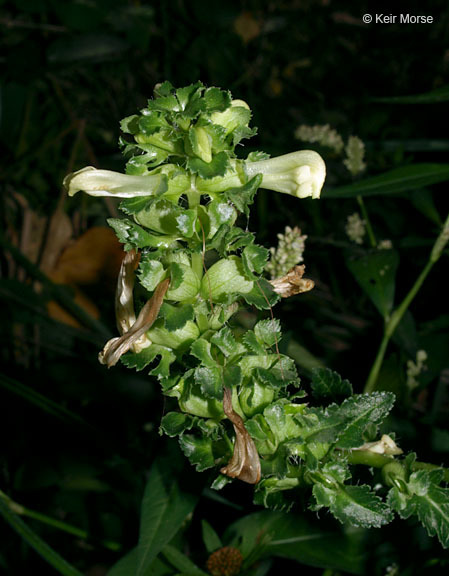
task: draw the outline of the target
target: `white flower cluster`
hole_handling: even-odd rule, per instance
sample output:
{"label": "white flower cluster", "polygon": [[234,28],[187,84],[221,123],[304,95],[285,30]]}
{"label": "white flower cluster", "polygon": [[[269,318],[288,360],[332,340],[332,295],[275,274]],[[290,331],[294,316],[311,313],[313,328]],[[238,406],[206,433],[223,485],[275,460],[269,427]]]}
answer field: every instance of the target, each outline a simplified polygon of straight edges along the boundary
{"label": "white flower cluster", "polygon": [[329,124],[325,125],[314,125],[316,126],[300,125],[295,132],[295,137],[303,142],[316,143],[332,149],[336,154],[340,154],[345,146],[342,138],[335,129],[332,129]]}
{"label": "white flower cluster", "polygon": [[393,245],[391,240],[389,239],[383,239],[378,243],[377,248],[380,250],[389,250],[393,248]]}
{"label": "white flower cluster", "polygon": [[294,266],[302,262],[305,245],[306,235],[301,235],[301,230],[297,227],[292,228],[287,226],[284,234],[280,233],[277,236],[279,240],[277,248],[270,247],[271,258],[266,267],[267,272],[269,273],[272,279],[284,276]]}
{"label": "white flower cluster", "polygon": [[407,363],[407,386],[411,391],[419,385],[418,377],[427,367],[425,363],[428,357],[426,350],[418,350],[416,356],[416,361],[410,360]]}
{"label": "white flower cluster", "polygon": [[359,213],[356,212],[348,216],[347,221],[345,228],[345,231],[349,239],[357,244],[361,245],[366,232],[366,224],[364,220],[360,217]]}
{"label": "white flower cluster", "polygon": [[347,143],[345,148],[346,158],[343,162],[346,167],[350,172],[354,176],[358,175],[366,169],[366,163],[364,162],[365,150],[365,146],[362,140],[356,136],[350,136]]}

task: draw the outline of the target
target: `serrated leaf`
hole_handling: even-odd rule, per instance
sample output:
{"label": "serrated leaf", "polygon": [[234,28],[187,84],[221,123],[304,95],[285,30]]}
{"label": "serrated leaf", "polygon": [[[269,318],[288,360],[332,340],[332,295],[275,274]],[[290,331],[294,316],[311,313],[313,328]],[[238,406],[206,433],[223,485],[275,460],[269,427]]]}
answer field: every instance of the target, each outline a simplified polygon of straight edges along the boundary
{"label": "serrated leaf", "polygon": [[260,342],[262,342],[265,346],[270,347],[275,345],[280,342],[281,338],[281,329],[279,320],[275,319],[267,319],[259,321],[254,328],[254,332]]}
{"label": "serrated leaf", "polygon": [[383,250],[379,251],[367,253],[360,257],[346,257],[346,264],[351,273],[384,318],[388,316],[392,309],[394,301],[396,271],[399,261],[399,255],[393,250]]}
{"label": "serrated leaf", "polygon": [[259,341],[253,331],[249,331],[244,334],[242,340],[249,351],[255,354],[262,355],[266,353],[266,349]]}
{"label": "serrated leaf", "polygon": [[155,197],[149,196],[147,197],[138,197],[126,199],[120,203],[119,207],[124,213],[128,215],[132,215],[137,213],[147,208],[150,203],[154,200]]}
{"label": "serrated leaf", "polygon": [[200,360],[203,365],[211,367],[215,367],[217,364],[211,353],[211,344],[206,339],[200,338],[191,345],[190,353],[195,357]]}
{"label": "serrated leaf", "polygon": [[340,413],[346,422],[344,430],[340,435],[339,439],[336,445],[339,448],[345,448],[350,449],[364,444],[364,432],[370,426],[378,426],[386,417],[391,410],[394,404],[395,398],[394,394],[387,392],[375,392],[371,394],[365,394],[353,396],[344,401],[340,408]]}
{"label": "serrated leaf", "polygon": [[231,104],[231,97],[229,92],[220,89],[216,87],[210,87],[205,91],[204,95],[204,99],[206,103],[206,108],[207,112],[222,111],[226,110]]}
{"label": "serrated leaf", "polygon": [[139,120],[140,116],[135,114],[120,120],[120,128],[122,132],[129,134],[134,134],[138,133],[139,129]]}
{"label": "serrated leaf", "polygon": [[128,219],[107,219],[108,223],[114,230],[120,242],[124,244],[125,251],[132,248],[159,247],[163,247],[167,248],[178,238],[175,236],[166,235],[162,236],[157,236],[145,231],[142,227]]}
{"label": "serrated leaf", "polygon": [[213,444],[212,439],[204,436],[200,437],[195,436],[192,434],[184,434],[179,437],[179,444],[184,454],[195,467],[197,471],[202,471],[215,466],[215,460],[213,452]]}
{"label": "serrated leaf", "polygon": [[223,327],[211,337],[211,343],[218,347],[223,354],[227,357],[233,355],[236,349],[237,345],[234,335],[230,328],[226,326]]}
{"label": "serrated leaf", "polygon": [[139,131],[145,134],[152,134],[159,131],[162,128],[169,128],[169,125],[165,119],[165,115],[159,112],[150,112],[140,117],[138,124]]}
{"label": "serrated leaf", "polygon": [[232,255],[231,257],[220,260],[213,265],[204,276],[201,283],[201,295],[205,300],[222,301],[226,300],[230,294],[239,293],[241,294],[249,292],[253,287],[253,283],[247,280],[245,276],[241,259]]}
{"label": "serrated leaf", "polygon": [[195,369],[194,373],[195,383],[200,386],[201,391],[206,398],[214,398],[220,401],[223,397],[223,388],[222,373],[219,366],[215,365],[216,366],[200,366]]}
{"label": "serrated leaf", "polygon": [[142,286],[151,292],[154,291],[158,284],[164,279],[166,272],[161,262],[157,260],[152,259],[147,255],[142,255],[137,274]]}
{"label": "serrated leaf", "polygon": [[261,310],[270,309],[279,301],[280,297],[274,290],[271,284],[263,278],[260,278],[254,282],[252,290],[241,295],[249,305],[252,305]]}
{"label": "serrated leaf", "polygon": [[193,306],[189,304],[181,305],[174,305],[164,302],[160,310],[160,314],[165,320],[165,328],[169,331],[174,331],[184,327],[187,322],[194,320],[194,313]]}
{"label": "serrated leaf", "polygon": [[212,235],[224,224],[233,225],[237,217],[237,214],[235,209],[230,203],[217,200],[212,202],[208,206],[208,214],[210,221],[210,234]]}
{"label": "serrated leaf", "polygon": [[350,485],[336,484],[332,486],[319,483],[313,485],[313,494],[317,503],[316,508],[328,507],[333,515],[342,523],[349,523],[354,526],[366,528],[375,527],[377,528],[390,522],[393,517],[391,510],[367,485],[354,486]]}
{"label": "serrated leaf", "polygon": [[269,251],[265,248],[256,244],[252,244],[245,247],[242,253],[242,262],[246,273],[248,277],[253,278],[255,274],[261,274],[263,271],[269,256]]}
{"label": "serrated leaf", "polygon": [[249,218],[249,206],[253,203],[255,195],[262,182],[263,175],[258,174],[241,187],[228,189],[224,193],[225,197],[231,202],[233,203],[237,210],[243,213]]}
{"label": "serrated leaf", "polygon": [[205,162],[199,158],[188,158],[187,163],[187,167],[193,174],[197,174],[204,179],[209,179],[218,176],[224,176],[229,165],[229,159],[226,152],[221,152],[213,156],[211,162]]}
{"label": "serrated leaf", "polygon": [[175,361],[176,357],[171,349],[157,344],[153,344],[136,354],[132,354],[128,353],[121,357],[122,363],[129,368],[134,368],[138,371],[142,370],[152,362],[160,355],[160,360],[157,366],[150,371],[150,374],[162,378],[167,378],[170,374],[170,365]]}
{"label": "serrated leaf", "polygon": [[262,151],[254,151],[250,153],[249,153],[246,160],[248,162],[256,162],[269,159],[270,155]]}
{"label": "serrated leaf", "polygon": [[351,396],[353,392],[351,383],[347,380],[343,380],[339,374],[327,368],[315,368],[312,372],[312,383],[311,381],[312,395],[317,399],[335,402],[344,398]]}
{"label": "serrated leaf", "polygon": [[392,488],[388,496],[388,501],[393,508],[397,511],[402,518],[408,518],[412,515],[417,515],[420,521],[426,529],[430,536],[437,536],[440,542],[444,548],[449,548],[449,489],[440,487],[439,484],[442,479],[442,475],[441,470],[428,471],[426,470],[420,470],[415,472],[411,475],[407,484],[407,492],[403,493],[396,487]]}
{"label": "serrated leaf", "polygon": [[170,265],[170,271],[171,281],[169,289],[166,294],[167,299],[180,302],[192,300],[198,294],[200,287],[200,281],[198,277],[191,267],[181,263],[173,262]]}
{"label": "serrated leaf", "polygon": [[235,388],[241,385],[242,381],[242,372],[240,367],[236,365],[226,365],[223,369],[223,381],[225,385],[230,388]]}
{"label": "serrated leaf", "polygon": [[164,478],[158,464],[153,464],[142,502],[139,540],[137,548],[137,561],[136,576],[145,576],[148,572],[152,562],[163,548],[171,540],[187,517],[194,509],[197,499],[189,493],[181,493],[177,484],[173,480],[167,483],[167,478]]}
{"label": "serrated leaf", "polygon": [[188,414],[177,412],[169,412],[168,414],[164,415],[161,421],[160,427],[161,431],[171,437],[177,436],[181,434],[185,431],[191,429],[195,422],[195,418]]}

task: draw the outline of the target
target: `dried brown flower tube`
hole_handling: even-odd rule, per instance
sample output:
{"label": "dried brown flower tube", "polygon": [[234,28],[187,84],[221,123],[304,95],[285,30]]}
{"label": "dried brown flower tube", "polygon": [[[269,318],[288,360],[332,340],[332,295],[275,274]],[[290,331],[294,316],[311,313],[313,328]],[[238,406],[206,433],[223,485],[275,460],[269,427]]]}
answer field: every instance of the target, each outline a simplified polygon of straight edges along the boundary
{"label": "dried brown flower tube", "polygon": [[232,457],[228,464],[219,471],[224,474],[230,477],[239,479],[250,484],[256,484],[260,481],[261,472],[259,455],[254,442],[246,429],[242,418],[233,410],[232,403],[232,394],[230,389],[226,387],[224,389],[223,406],[224,412],[227,417],[232,423],[234,427],[236,438],[235,436],[234,452]]}
{"label": "dried brown flower tube", "polygon": [[305,267],[304,265],[296,265],[288,271],[288,272],[285,276],[269,281],[273,287],[274,291],[284,298],[285,298],[312,290],[315,284],[314,284],[313,280],[303,278]]}
{"label": "dried brown flower tube", "polygon": [[123,354],[127,352],[134,343],[150,328],[157,318],[157,317],[170,283],[170,279],[166,278],[156,288],[152,297],[144,306],[138,316],[136,321],[131,328],[120,337],[109,340],[106,344],[103,350],[99,355],[99,359],[100,363],[105,364],[109,367],[114,366]]}

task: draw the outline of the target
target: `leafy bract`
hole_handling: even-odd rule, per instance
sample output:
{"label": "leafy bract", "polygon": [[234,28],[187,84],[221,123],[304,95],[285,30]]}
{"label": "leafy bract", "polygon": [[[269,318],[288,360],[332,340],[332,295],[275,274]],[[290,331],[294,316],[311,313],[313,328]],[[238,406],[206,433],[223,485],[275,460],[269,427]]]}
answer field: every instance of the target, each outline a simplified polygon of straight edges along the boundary
{"label": "leafy bract", "polygon": [[389,507],[366,485],[345,485],[341,483],[328,484],[318,483],[313,486],[313,492],[316,502],[315,510],[324,507],[328,507],[333,515],[342,523],[346,522],[363,528],[378,527],[388,523],[392,520],[392,513]]}
{"label": "leafy bract", "polygon": [[411,474],[405,488],[393,487],[388,496],[388,501],[392,508],[403,518],[408,518],[412,515],[416,515],[431,537],[436,535],[444,548],[449,548],[449,489],[439,486],[442,480],[442,470],[435,470],[419,470]]}
{"label": "leafy bract", "polygon": [[315,368],[312,372],[312,381],[311,383],[312,393],[315,398],[321,401],[336,401],[351,396],[352,392],[352,384],[347,380],[343,380],[339,374],[327,368]]}

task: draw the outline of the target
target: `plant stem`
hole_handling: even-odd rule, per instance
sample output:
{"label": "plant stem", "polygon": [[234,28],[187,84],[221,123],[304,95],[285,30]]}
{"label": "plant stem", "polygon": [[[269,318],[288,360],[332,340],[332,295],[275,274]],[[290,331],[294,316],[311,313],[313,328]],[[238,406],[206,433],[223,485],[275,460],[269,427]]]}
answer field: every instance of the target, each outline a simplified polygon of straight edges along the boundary
{"label": "plant stem", "polygon": [[364,389],[364,393],[369,393],[375,390],[377,381],[386,351],[389,342],[406,311],[417,294],[433,266],[439,259],[449,239],[449,213],[444,224],[441,232],[436,240],[431,252],[429,259],[410,290],[401,303],[385,322],[383,337],[374,362],[372,366]]}
{"label": "plant stem", "polygon": [[[348,455],[348,462],[353,465],[363,465],[375,468],[382,468],[387,464],[394,462],[403,465],[401,461],[386,455],[378,454],[364,450],[352,450]],[[443,474],[443,482],[449,482],[449,470],[440,466],[425,462],[415,461],[411,466],[412,472],[419,470],[442,470]]]}
{"label": "plant stem", "polygon": [[[89,536],[87,532],[81,529],[67,523],[48,516],[36,511],[28,509],[14,501],[2,491],[0,489],[0,498],[6,504],[10,511],[19,516],[25,516],[75,536],[84,540],[90,540]],[[101,540],[99,543],[105,548],[115,551],[119,550],[121,547],[119,543],[111,541]]]}
{"label": "plant stem", "polygon": [[366,227],[370,243],[372,248],[377,248],[377,243],[371,224],[365,204],[362,196],[358,195],[357,197],[357,201],[361,210],[363,218],[366,224]]}

